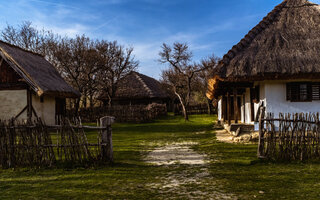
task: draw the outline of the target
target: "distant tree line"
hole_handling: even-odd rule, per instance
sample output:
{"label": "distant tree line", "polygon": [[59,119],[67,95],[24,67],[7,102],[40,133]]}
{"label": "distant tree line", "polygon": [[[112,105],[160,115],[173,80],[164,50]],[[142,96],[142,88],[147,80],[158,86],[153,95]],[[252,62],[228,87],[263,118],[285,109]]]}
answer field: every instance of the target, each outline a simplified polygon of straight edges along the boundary
{"label": "distant tree line", "polygon": [[[2,30],[0,30],[0,39],[4,41],[20,47],[27,50],[43,55],[49,62],[53,64],[62,76],[67,82],[81,93],[81,98],[75,100],[72,105],[77,111],[80,106],[87,107],[94,107],[98,98],[102,93],[109,98],[108,105],[112,106],[112,100],[117,90],[119,80],[132,71],[137,70],[139,63],[135,58],[133,54],[133,48],[120,45],[116,41],[94,40],[84,35],[78,36],[74,38],[64,37],[44,29],[40,30],[34,27],[31,22],[24,22],[17,26],[8,25]],[[196,101],[199,103],[207,103],[209,108],[211,102],[206,98],[207,82],[211,75],[218,60],[218,58],[212,55],[198,63],[192,61],[192,52],[187,44],[183,43],[174,43],[173,45],[163,44],[159,53],[160,58],[159,63],[168,64],[168,68],[162,71],[161,82],[166,88],[172,99],[178,99],[181,105],[185,119],[188,120],[187,109],[191,101]]]}
{"label": "distant tree line", "polygon": [[116,42],[118,41],[94,40],[84,35],[74,37],[76,38],[63,37],[46,30],[39,30],[34,27],[31,22],[24,22],[16,27],[8,25],[0,32],[0,39],[4,41],[22,48],[45,56],[47,60],[53,64],[66,81],[81,93],[81,98],[76,99],[73,106],[77,109],[82,105],[84,107],[93,107],[99,95],[103,92],[109,97],[109,105],[110,105],[117,89],[118,80],[125,76],[132,71],[138,68],[139,63],[135,58],[133,54],[133,48],[129,47],[124,47]]}

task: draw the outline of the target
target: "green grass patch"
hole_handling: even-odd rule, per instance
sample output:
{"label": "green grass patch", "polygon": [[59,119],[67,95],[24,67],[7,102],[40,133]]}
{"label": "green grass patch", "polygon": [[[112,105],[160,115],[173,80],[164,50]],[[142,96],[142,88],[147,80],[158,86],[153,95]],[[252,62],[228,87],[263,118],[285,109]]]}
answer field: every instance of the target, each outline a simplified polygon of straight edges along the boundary
{"label": "green grass patch", "polygon": [[[232,193],[239,199],[319,199],[320,194],[318,190],[320,183],[320,163],[285,163],[259,162],[256,157],[257,145],[227,144],[216,141],[213,126],[214,117],[207,115],[192,115],[189,122],[185,122],[182,117],[170,115],[150,123],[138,124],[113,124],[113,139],[115,164],[111,166],[101,166],[95,167],[66,169],[60,168],[38,169],[16,169],[0,170],[0,199],[128,199],[162,199],[219,198],[220,193],[226,194]],[[209,174],[198,183],[189,181],[176,188],[165,188],[161,187],[172,177],[178,176],[191,179],[205,169],[201,166],[178,165],[166,166],[153,166],[146,164],[143,160],[148,152],[159,146],[169,143],[185,141],[199,142],[193,149],[208,156],[212,161],[205,167]],[[96,131],[87,132],[88,141],[96,142]]]}

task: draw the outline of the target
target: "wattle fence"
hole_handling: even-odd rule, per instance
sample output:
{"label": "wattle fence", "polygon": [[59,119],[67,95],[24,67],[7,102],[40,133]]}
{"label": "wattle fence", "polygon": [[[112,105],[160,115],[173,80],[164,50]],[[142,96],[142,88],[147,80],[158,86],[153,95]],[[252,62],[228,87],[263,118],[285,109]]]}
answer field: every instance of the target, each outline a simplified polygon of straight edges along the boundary
{"label": "wattle fence", "polygon": [[[75,164],[84,163],[93,163],[103,161],[113,162],[112,138],[111,125],[113,118],[111,117],[105,117],[100,120],[102,126],[98,127],[82,126],[81,124],[75,125],[68,120],[64,120],[60,126],[45,126],[40,119],[33,122],[25,123],[16,123],[18,122],[13,120],[7,121],[0,121],[0,167],[5,168],[37,166],[36,167],[46,166],[48,167],[56,165],[58,163],[71,163]],[[85,130],[93,130],[97,131],[97,135],[96,142],[89,144]]]}
{"label": "wattle fence", "polygon": [[148,122],[153,120],[160,116],[165,116],[167,113],[167,109],[165,104],[157,104],[153,103],[148,105],[115,105],[110,108],[108,107],[81,108],[77,113],[73,110],[66,111],[69,118],[80,117],[83,122],[95,122],[95,120],[100,118],[104,116],[114,116],[117,122],[130,122],[139,123]]}
{"label": "wattle fence", "polygon": [[[210,107],[210,112],[207,104],[200,104],[196,105],[190,105],[187,107],[187,111],[189,115],[204,114],[216,114],[217,112],[216,108],[214,108],[211,104]],[[174,110],[174,114],[177,115],[181,115],[182,113],[182,107],[179,103],[178,105],[174,105],[177,107]]]}
{"label": "wattle fence", "polygon": [[273,160],[291,161],[296,160],[305,160],[320,159],[320,120],[319,113],[309,114],[311,113],[303,114],[305,113],[295,114],[279,114],[279,117],[275,118],[273,114],[268,113],[265,118],[263,112],[260,115],[259,124],[260,130],[259,132],[260,136],[259,141],[258,156],[261,158],[265,158]]}

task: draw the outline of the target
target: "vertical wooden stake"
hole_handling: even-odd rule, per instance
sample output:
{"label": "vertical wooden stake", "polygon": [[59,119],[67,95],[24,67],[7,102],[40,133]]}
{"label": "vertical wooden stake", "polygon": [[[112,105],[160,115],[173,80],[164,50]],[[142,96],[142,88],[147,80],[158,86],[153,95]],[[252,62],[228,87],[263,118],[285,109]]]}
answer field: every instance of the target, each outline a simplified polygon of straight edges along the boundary
{"label": "vertical wooden stake", "polygon": [[29,87],[27,90],[27,114],[28,122],[31,122],[32,120],[32,93]]}
{"label": "vertical wooden stake", "polygon": [[107,117],[100,118],[100,126],[104,128],[107,128],[102,131],[102,138],[101,149],[102,159],[110,162],[113,163],[113,154],[112,135],[112,128],[111,126],[114,122],[115,117],[105,116]]}
{"label": "vertical wooden stake", "polygon": [[265,107],[261,106],[263,107],[258,108],[260,109],[259,122],[259,135],[258,152],[258,158],[265,158],[264,149],[264,130],[263,132],[264,126],[264,119],[265,111]]}

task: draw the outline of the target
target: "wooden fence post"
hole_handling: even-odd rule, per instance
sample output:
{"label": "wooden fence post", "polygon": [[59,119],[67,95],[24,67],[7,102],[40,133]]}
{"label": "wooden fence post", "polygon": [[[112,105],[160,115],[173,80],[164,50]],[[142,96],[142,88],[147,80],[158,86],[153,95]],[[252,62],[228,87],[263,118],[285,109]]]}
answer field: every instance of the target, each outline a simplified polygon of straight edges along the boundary
{"label": "wooden fence post", "polygon": [[264,126],[264,120],[265,112],[265,108],[266,107],[262,106],[258,109],[260,109],[259,122],[259,135],[258,152],[258,158],[265,158],[264,151],[264,130],[263,132]]}
{"label": "wooden fence post", "polygon": [[100,126],[107,129],[102,130],[102,138],[101,149],[102,159],[105,160],[106,160],[112,163],[113,161],[113,154],[112,135],[112,129],[111,125],[115,122],[114,121],[115,118],[110,116],[107,116],[100,118]]}

